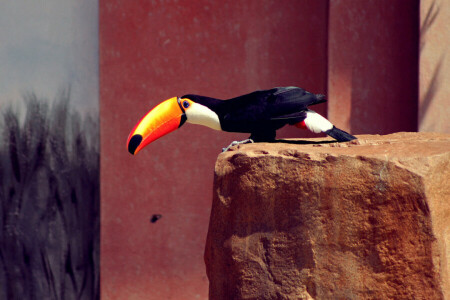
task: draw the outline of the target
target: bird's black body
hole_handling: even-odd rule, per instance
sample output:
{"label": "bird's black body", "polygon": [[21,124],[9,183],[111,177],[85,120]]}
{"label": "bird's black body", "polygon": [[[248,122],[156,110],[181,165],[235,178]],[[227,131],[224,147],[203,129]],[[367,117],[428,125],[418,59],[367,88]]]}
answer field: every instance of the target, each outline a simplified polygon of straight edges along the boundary
{"label": "bird's black body", "polygon": [[211,109],[218,115],[220,122],[223,131],[236,132],[251,133],[250,138],[257,142],[274,141],[276,134],[276,130],[288,124],[292,125],[304,121],[309,106],[321,103],[326,101],[325,96],[310,93],[298,87],[280,87],[272,89],[257,91],[251,93],[227,100],[223,100],[191,94],[181,97],[190,99]]}

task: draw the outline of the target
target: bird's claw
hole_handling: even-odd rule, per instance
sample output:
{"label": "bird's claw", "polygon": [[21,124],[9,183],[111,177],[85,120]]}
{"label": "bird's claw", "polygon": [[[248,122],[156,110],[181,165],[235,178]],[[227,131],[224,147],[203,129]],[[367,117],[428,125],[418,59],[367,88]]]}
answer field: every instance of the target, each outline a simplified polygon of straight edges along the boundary
{"label": "bird's claw", "polygon": [[227,151],[233,146],[237,145],[250,143],[254,143],[255,142],[251,139],[245,139],[247,140],[238,141],[234,141],[229,144],[226,148],[222,148],[222,152],[226,152]]}

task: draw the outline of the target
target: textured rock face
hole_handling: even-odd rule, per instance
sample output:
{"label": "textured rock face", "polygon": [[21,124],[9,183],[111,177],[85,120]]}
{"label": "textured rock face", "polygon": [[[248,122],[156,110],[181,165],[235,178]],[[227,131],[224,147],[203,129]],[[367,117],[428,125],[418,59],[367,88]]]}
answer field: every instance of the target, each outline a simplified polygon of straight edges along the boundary
{"label": "textured rock face", "polygon": [[344,144],[328,143],[314,144],[325,139],[308,139],[298,144],[284,143],[243,145],[220,155],[216,164],[213,204],[205,254],[207,272],[210,282],[210,299],[437,299],[450,298],[449,270],[450,262],[450,135],[426,133],[399,133],[383,136],[359,136],[359,140]]}

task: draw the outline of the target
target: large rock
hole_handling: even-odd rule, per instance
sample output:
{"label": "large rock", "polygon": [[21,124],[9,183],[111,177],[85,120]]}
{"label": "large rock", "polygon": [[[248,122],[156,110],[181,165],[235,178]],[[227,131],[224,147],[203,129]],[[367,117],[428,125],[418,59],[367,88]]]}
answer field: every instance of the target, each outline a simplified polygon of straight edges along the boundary
{"label": "large rock", "polygon": [[215,169],[214,196],[205,254],[207,272],[210,283],[210,299],[437,299],[450,298],[449,270],[450,266],[450,135],[426,133],[399,133],[384,136],[372,135],[359,136],[359,140],[347,143],[316,143],[325,139],[311,139],[288,143],[266,143],[243,145],[219,155]]}

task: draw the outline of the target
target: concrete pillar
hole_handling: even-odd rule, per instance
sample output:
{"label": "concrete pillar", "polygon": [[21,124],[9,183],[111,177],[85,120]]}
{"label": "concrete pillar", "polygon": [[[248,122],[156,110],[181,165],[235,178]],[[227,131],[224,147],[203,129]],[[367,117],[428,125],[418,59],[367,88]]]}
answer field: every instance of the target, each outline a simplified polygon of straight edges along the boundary
{"label": "concrete pillar", "polygon": [[379,1],[337,0],[330,2],[329,18],[328,71],[328,95],[330,100],[328,106],[328,116],[337,126],[349,131],[354,134],[367,133],[382,134],[400,131],[417,131],[418,85],[418,20],[419,6],[418,1]]}
{"label": "concrete pillar", "polygon": [[420,59],[419,96],[420,94],[418,121],[420,131],[429,131],[450,133],[450,123],[449,121],[450,111],[450,24],[448,21],[450,18],[450,2],[446,0],[422,0],[420,3]]}

